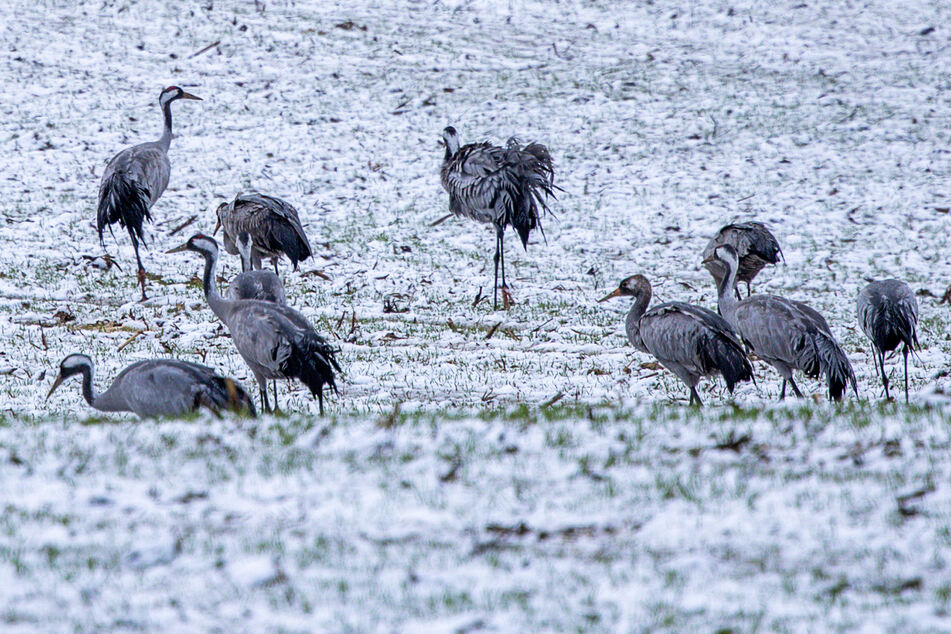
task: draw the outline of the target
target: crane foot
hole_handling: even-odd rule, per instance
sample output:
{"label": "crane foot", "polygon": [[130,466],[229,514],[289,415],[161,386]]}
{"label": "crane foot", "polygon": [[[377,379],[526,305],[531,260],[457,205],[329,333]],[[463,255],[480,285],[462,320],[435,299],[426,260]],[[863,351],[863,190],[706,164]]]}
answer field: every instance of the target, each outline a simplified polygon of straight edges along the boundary
{"label": "crane foot", "polygon": [[502,293],[503,305],[504,310],[508,311],[514,302],[511,294],[506,286],[503,286],[501,289]]}
{"label": "crane foot", "polygon": [[144,269],[139,269],[138,274],[138,281],[141,288],[141,301],[145,301],[148,299],[146,294],[145,289],[146,274]]}

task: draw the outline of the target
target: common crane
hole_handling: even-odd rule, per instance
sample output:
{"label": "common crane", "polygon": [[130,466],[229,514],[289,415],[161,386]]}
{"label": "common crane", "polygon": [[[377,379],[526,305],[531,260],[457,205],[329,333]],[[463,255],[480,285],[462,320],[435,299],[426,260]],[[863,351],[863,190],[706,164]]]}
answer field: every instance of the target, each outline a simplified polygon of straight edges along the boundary
{"label": "common crane", "polygon": [[[233,279],[229,288],[229,298],[233,300],[246,299],[253,299],[271,302],[281,305],[287,305],[286,296],[281,281],[277,274],[268,270],[252,270],[251,259],[251,238],[249,232],[243,231],[236,236],[235,244],[241,257],[242,267],[242,272]],[[278,410],[277,389],[277,382],[273,380],[274,408]]]}
{"label": "common crane", "polygon": [[290,204],[278,198],[252,192],[239,194],[230,202],[221,204],[217,209],[217,223],[213,234],[217,234],[219,228],[223,228],[223,240],[226,252],[233,255],[238,254],[236,238],[241,232],[247,232],[252,238],[251,262],[254,269],[260,269],[262,259],[271,259],[277,274],[277,260],[285,254],[297,271],[299,262],[312,256],[312,250],[301,223],[297,210]]}
{"label": "common crane", "polygon": [[832,334],[824,318],[816,311],[804,304],[773,295],[754,295],[740,301],[734,296],[738,266],[737,251],[730,245],[722,245],[715,248],[709,259],[717,261],[727,273],[718,284],[718,303],[720,312],[740,336],[751,351],[775,368],[784,379],[780,399],[784,398],[788,381],[797,396],[803,396],[793,378],[793,371],[798,369],[810,377],[825,376],[831,399],[840,401],[850,382],[857,396],[856,378],[848,358]]}
{"label": "common crane", "polygon": [[47,395],[47,401],[65,379],[77,374],[82,375],[82,394],[88,404],[99,411],[110,412],[130,411],[143,418],[180,416],[205,407],[216,413],[222,409],[256,416],[254,404],[241,385],[232,379],[220,376],[211,368],[186,361],[167,359],[155,359],[136,362],[122,370],[105,393],[98,394],[94,391],[93,382],[94,367],[91,358],[84,354],[73,353],[64,358],[60,365],[60,372]]}
{"label": "common crane", "polygon": [[452,126],[444,128],[442,140],[445,146],[445,153],[440,172],[442,186],[449,193],[449,207],[452,214],[495,226],[496,246],[494,258],[495,272],[493,299],[494,308],[499,307],[497,302],[499,269],[501,263],[503,304],[506,310],[512,300],[506,285],[504,261],[504,231],[509,226],[514,226],[526,250],[530,232],[536,228],[541,229],[541,214],[548,210],[547,197],[554,197],[553,164],[549,150],[543,145],[536,143],[521,146],[516,139],[510,138],[504,148],[484,142],[461,146],[457,132]]}
{"label": "common crane", "polygon": [[907,404],[909,400],[908,375],[908,359],[909,353],[920,347],[917,336],[918,310],[917,298],[907,284],[895,279],[872,281],[859,294],[857,300],[857,315],[860,326],[874,346],[873,355],[877,372],[881,373],[886,399],[889,398],[889,381],[884,367],[885,353],[897,350],[899,345],[903,345],[902,352],[904,359],[904,385]]}
{"label": "common crane", "polygon": [[676,375],[690,390],[690,404],[703,405],[695,387],[702,377],[722,375],[731,394],[737,382],[754,379],[752,366],[740,342],[730,326],[722,317],[705,308],[681,302],[666,302],[648,310],[652,295],[652,288],[647,279],[640,275],[634,275],[621,281],[617,289],[599,301],[603,302],[618,296],[632,296],[634,302],[627,316],[625,326],[628,339],[636,349],[651,354],[665,367]]}
{"label": "common crane", "polygon": [[[704,265],[711,274],[718,287],[726,272],[712,256],[714,249],[718,246],[729,244],[736,250],[739,260],[739,268],[737,274],[737,282],[746,282],[749,297],[751,293],[750,283],[767,264],[777,264],[782,256],[782,252],[777,240],[765,225],[754,221],[726,225],[710,240],[702,254]],[[736,298],[740,298],[738,289]]]}
{"label": "common crane", "polygon": [[216,288],[214,275],[219,254],[217,242],[213,238],[197,233],[184,244],[167,252],[172,253],[194,251],[204,258],[203,290],[210,308],[229,330],[236,347],[257,381],[264,411],[270,411],[266,388],[266,379],[301,380],[318,399],[320,415],[323,415],[323,386],[327,385],[336,393],[334,370],[341,371],[335,356],[338,351],[318,335],[304,317],[290,307],[254,299],[229,300],[220,296]]}
{"label": "common crane", "polygon": [[172,139],[172,126],[171,103],[177,99],[196,100],[200,98],[171,85],[160,93],[159,101],[164,117],[164,131],[159,140],[140,144],[124,149],[113,157],[106,166],[100,184],[97,218],[97,229],[101,245],[103,241],[105,228],[116,223],[127,229],[135,252],[138,268],[138,280],[142,293],[142,299],[146,300],[145,287],[145,272],[139,253],[139,242],[145,243],[143,222],[152,220],[150,209],[164,192],[168,184],[170,173],[170,164],[167,153]]}

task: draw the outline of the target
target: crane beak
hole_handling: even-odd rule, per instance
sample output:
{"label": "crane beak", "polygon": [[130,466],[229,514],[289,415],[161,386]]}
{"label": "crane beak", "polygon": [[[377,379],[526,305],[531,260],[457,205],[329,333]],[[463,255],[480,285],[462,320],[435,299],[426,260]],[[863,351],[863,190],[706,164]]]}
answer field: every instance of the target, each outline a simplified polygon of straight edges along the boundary
{"label": "crane beak", "polygon": [[220,217],[216,222],[215,228],[212,235],[215,236],[220,228],[221,228],[221,222]]}
{"label": "crane beak", "polygon": [[716,259],[713,255],[712,255],[702,260],[701,265],[705,265],[712,262]]}
{"label": "crane beak", "polygon": [[47,401],[54,392],[62,383],[64,379],[63,375],[59,374],[53,384],[46,397]]}
{"label": "crane beak", "polygon": [[179,253],[188,250],[189,245],[186,243],[174,248],[167,251],[165,252],[168,254]]}
{"label": "crane beak", "polygon": [[623,295],[622,294],[622,292],[620,288],[619,288],[614,291],[608,295],[598,301],[600,304],[600,302],[604,302],[612,298]]}
{"label": "crane beak", "polygon": [[180,97],[181,99],[198,100],[202,100],[202,98],[196,96],[189,93],[183,91]]}

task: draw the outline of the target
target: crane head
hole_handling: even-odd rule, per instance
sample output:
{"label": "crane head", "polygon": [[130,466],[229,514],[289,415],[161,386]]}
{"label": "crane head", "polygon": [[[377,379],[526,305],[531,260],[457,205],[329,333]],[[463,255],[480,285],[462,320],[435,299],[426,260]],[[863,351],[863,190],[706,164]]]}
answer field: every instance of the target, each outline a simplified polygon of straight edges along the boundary
{"label": "crane head", "polygon": [[67,378],[74,375],[92,371],[92,361],[87,355],[74,353],[64,358],[60,364],[60,371],[46,397],[47,401],[55,391],[63,382]]}
{"label": "crane head", "polygon": [[192,251],[206,255],[216,255],[218,251],[218,245],[214,238],[198,233],[190,238],[187,242],[175,248],[169,250],[165,253],[177,253],[187,251]]}
{"label": "crane head", "polygon": [[160,93],[160,104],[163,106],[172,101],[177,99],[202,100],[201,98],[186,92],[181,88],[177,86],[169,86]]}
{"label": "crane head", "polygon": [[642,275],[639,274],[628,277],[621,281],[617,289],[608,295],[597,301],[602,302],[615,297],[622,296],[630,296],[636,298],[644,296],[650,297],[652,292],[651,286],[648,280]]}
{"label": "crane head", "polygon": [[460,144],[457,132],[455,128],[451,126],[447,126],[443,131],[441,143],[440,144],[445,146],[448,157],[454,155],[459,148]]}
{"label": "crane head", "polygon": [[222,216],[231,203],[224,202],[219,205],[216,210],[216,215],[217,219],[216,223],[215,228],[212,235],[216,235],[222,225]]}
{"label": "crane head", "polygon": [[738,254],[735,248],[731,245],[727,244],[723,244],[716,247],[710,255],[701,262],[705,265],[713,263],[718,263],[730,270],[736,270],[738,267]]}

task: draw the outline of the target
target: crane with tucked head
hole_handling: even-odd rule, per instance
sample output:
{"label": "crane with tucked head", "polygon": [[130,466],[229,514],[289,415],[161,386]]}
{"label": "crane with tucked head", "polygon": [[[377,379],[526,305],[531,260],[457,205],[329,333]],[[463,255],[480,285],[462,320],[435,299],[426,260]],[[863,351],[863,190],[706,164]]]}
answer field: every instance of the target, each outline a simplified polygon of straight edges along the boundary
{"label": "crane with tucked head", "polygon": [[82,376],[82,394],[87,403],[96,410],[107,412],[130,411],[143,418],[180,416],[205,407],[217,414],[220,409],[255,415],[254,405],[242,386],[232,379],[220,376],[212,369],[203,365],[172,359],[155,359],[136,362],[123,369],[106,392],[97,395],[93,386],[94,364],[88,355],[75,353],[64,358],[60,365],[60,371],[47,396],[47,401],[65,379],[78,374]]}
{"label": "crane with tucked head", "polygon": [[[704,265],[714,278],[718,287],[726,272],[712,256],[713,251],[716,247],[728,244],[736,250],[739,261],[739,267],[737,273],[737,281],[746,283],[749,297],[751,293],[750,283],[767,264],[777,264],[782,256],[782,252],[777,240],[765,225],[754,221],[726,225],[711,239],[702,254]],[[738,289],[736,298],[740,298]]]}
{"label": "crane with tucked head", "polygon": [[145,287],[145,272],[139,253],[139,242],[145,244],[144,221],[152,221],[151,208],[164,192],[170,178],[170,164],[167,153],[172,139],[172,126],[171,103],[178,99],[201,100],[176,86],[170,86],[162,91],[158,101],[164,116],[164,130],[159,140],[140,144],[122,150],[109,161],[102,176],[99,193],[97,217],[97,231],[102,245],[105,228],[117,223],[128,231],[135,253],[138,269],[138,280],[142,293],[142,299],[146,300]]}
{"label": "crane with tucked head", "polygon": [[287,304],[285,291],[279,277],[273,272],[265,270],[253,270],[251,263],[252,240],[248,232],[240,232],[236,238],[235,245],[241,257],[242,267],[242,272],[233,279],[229,288],[229,298],[233,300],[248,299],[255,299],[283,305]]}
{"label": "crane with tucked head", "polygon": [[496,235],[494,262],[495,270],[493,302],[497,309],[499,270],[501,264],[503,305],[507,309],[511,301],[505,278],[504,253],[504,232],[508,226],[514,227],[526,249],[531,231],[541,227],[541,214],[548,210],[547,197],[554,197],[553,164],[549,150],[543,145],[536,143],[521,146],[516,139],[510,138],[504,148],[487,142],[475,143],[461,146],[456,129],[450,126],[444,129],[442,140],[445,146],[445,153],[440,172],[442,186],[448,192],[450,212],[454,215],[493,225]]}
{"label": "crane with tucked head", "polygon": [[917,298],[907,284],[895,279],[872,281],[859,294],[857,300],[857,315],[860,327],[873,344],[876,371],[881,373],[886,399],[889,399],[889,381],[884,367],[885,353],[895,351],[901,344],[904,361],[904,385],[907,405],[909,399],[908,376],[908,355],[920,347],[917,336],[918,310]]}
{"label": "crane with tucked head", "polygon": [[774,295],[755,295],[742,300],[736,298],[735,291],[739,260],[736,250],[730,245],[719,245],[708,259],[718,263],[726,273],[718,285],[718,302],[720,313],[745,342],[749,350],[774,367],[783,378],[780,400],[784,398],[788,381],[797,396],[803,396],[793,378],[793,370],[800,370],[810,377],[825,376],[831,400],[840,400],[850,383],[857,396],[857,383],[850,361],[835,338],[821,314],[805,304]]}
{"label": "crane with tucked head", "polygon": [[690,390],[690,404],[703,405],[696,387],[702,377],[722,375],[731,394],[737,382],[754,380],[752,366],[739,340],[730,325],[720,316],[705,308],[681,302],[667,302],[648,309],[652,296],[652,287],[643,275],[634,275],[621,281],[617,290],[598,301],[603,302],[618,296],[630,296],[635,300],[626,318],[625,328],[629,340],[636,349],[652,355],[666,368],[675,374]]}
{"label": "crane with tucked head", "polygon": [[301,380],[318,399],[320,415],[323,415],[323,388],[326,384],[336,393],[334,370],[341,371],[336,359],[337,350],[318,334],[304,317],[290,307],[254,299],[227,300],[219,295],[213,281],[219,253],[217,243],[213,238],[197,233],[184,244],[167,252],[172,253],[191,251],[199,254],[204,258],[203,290],[210,308],[228,329],[236,348],[251,370],[258,384],[264,411],[270,411],[266,388],[266,379]]}
{"label": "crane with tucked head", "polygon": [[250,253],[252,268],[260,270],[262,259],[271,259],[277,274],[277,260],[286,255],[296,271],[299,262],[312,256],[312,250],[300,220],[297,210],[290,204],[279,198],[252,192],[239,194],[230,202],[221,204],[217,209],[217,223],[213,234],[217,234],[219,227],[223,229],[225,251],[232,255],[239,254],[235,239],[240,233],[247,232],[253,241]]}

